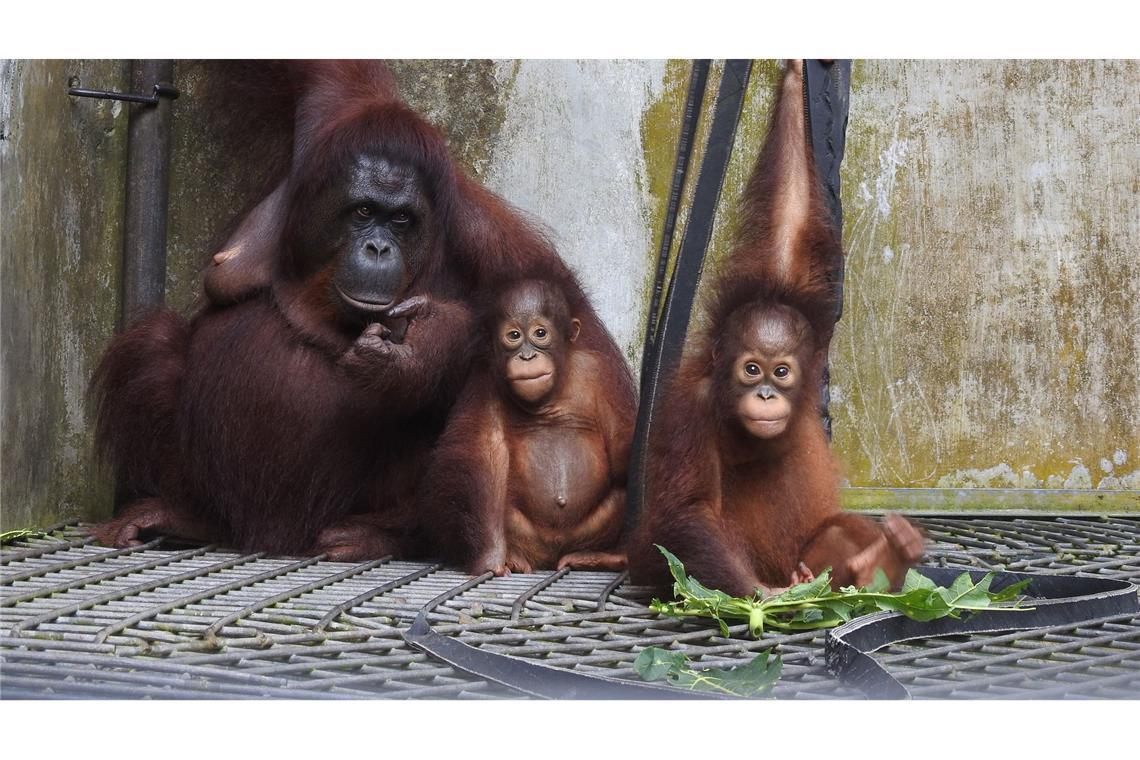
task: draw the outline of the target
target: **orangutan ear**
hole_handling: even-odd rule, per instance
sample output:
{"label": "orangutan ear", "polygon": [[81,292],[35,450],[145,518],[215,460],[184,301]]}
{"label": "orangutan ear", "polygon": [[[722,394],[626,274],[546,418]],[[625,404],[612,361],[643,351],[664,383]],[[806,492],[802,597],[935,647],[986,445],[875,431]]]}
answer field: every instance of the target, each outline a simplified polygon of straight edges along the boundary
{"label": "orangutan ear", "polygon": [[581,324],[580,320],[576,318],[572,318],[570,324],[570,328],[568,338],[572,344],[578,337],[580,332]]}

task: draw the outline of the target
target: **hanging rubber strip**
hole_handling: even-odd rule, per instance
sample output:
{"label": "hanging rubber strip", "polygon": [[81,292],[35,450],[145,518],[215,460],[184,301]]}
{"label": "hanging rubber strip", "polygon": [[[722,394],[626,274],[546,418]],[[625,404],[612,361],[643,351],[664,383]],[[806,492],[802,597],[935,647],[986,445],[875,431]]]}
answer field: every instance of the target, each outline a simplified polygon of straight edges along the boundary
{"label": "hanging rubber strip", "polygon": [[647,346],[648,357],[644,359],[639,408],[632,447],[627,492],[625,532],[630,535],[640,513],[644,496],[644,476],[649,437],[658,396],[681,357],[692,308],[702,272],[706,253],[751,70],[751,60],[729,60],[725,64],[715,103],[712,123],[695,190],[693,203],[666,296],[659,324],[651,346]]}
{"label": "hanging rubber strip", "polygon": [[[871,653],[893,643],[942,636],[1024,630],[1077,623],[1086,620],[1140,612],[1140,599],[1137,586],[1129,581],[1094,577],[997,572],[991,586],[998,589],[1026,579],[1032,581],[1023,593],[1030,598],[1022,603],[1027,609],[1020,611],[984,611],[957,617],[924,622],[916,621],[894,612],[879,613],[859,618],[828,631],[825,648],[828,670],[845,683],[876,699],[907,699],[912,695]],[[941,586],[949,587],[961,573],[967,572],[976,583],[986,572],[964,568],[918,567],[917,571]]]}
{"label": "hanging rubber strip", "polygon": [[843,215],[840,191],[840,171],[845,149],[845,139],[849,113],[851,60],[835,60],[829,63],[807,58],[803,63],[805,108],[807,116],[809,146],[812,151],[818,179],[822,185],[834,228],[842,235]]}
{"label": "hanging rubber strip", "polygon": [[679,208],[683,192],[707,83],[709,67],[709,60],[694,60],[692,64],[672,180],[659,250],[653,290],[647,318],[640,375],[643,393],[650,358],[654,352],[660,307]]}
{"label": "hanging rubber strip", "polygon": [[[837,236],[842,239],[843,217],[840,187],[840,169],[844,155],[846,130],[848,122],[851,60],[836,60],[829,63],[809,59],[803,61],[805,111],[807,116],[807,135],[816,170]],[[825,363],[820,399],[820,413],[829,441],[832,433],[832,422],[829,411],[830,383],[829,364]],[[843,298],[844,264],[842,258],[831,275],[836,294],[835,321],[839,320],[842,312]]]}

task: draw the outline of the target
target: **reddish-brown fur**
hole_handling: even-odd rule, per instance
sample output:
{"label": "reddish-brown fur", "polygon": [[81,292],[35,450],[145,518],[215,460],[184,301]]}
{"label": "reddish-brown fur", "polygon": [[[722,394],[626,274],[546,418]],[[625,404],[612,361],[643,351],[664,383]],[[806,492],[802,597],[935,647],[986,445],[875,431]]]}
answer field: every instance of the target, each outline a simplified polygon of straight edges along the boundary
{"label": "reddish-brown fur", "polygon": [[[831,566],[834,586],[869,582],[878,566],[896,583],[921,554],[921,537],[909,523],[895,515],[884,529],[870,519],[842,511],[838,499],[838,470],[819,419],[819,390],[836,308],[835,292],[827,277],[843,254],[827,218],[805,137],[801,69],[795,61],[784,74],[766,141],[742,199],[742,224],[726,267],[715,283],[705,331],[672,378],[649,442],[646,503],[629,556],[636,581],[662,586],[669,580],[665,561],[653,544],[660,544],[681,558],[689,572],[704,584],[741,596],[759,587],[783,587]],[[746,432],[737,411],[736,401],[744,394],[733,374],[737,357],[750,351],[747,327],[765,319],[797,340],[788,360],[801,372],[786,428],[773,438],[759,438]]]}
{"label": "reddish-brown fur", "polygon": [[515,351],[502,349],[497,332],[515,313],[500,299],[489,315],[487,343],[496,347],[480,360],[471,380],[454,409],[424,482],[422,509],[433,543],[447,559],[474,573],[490,571],[499,574],[566,567],[619,569],[625,566],[625,556],[616,549],[624,518],[626,477],[635,408],[625,389],[630,382],[629,372],[573,338],[577,325],[559,287],[533,280],[504,290],[507,304],[512,295],[533,294],[555,339],[546,350],[558,379],[541,402],[521,402],[504,375],[505,365],[515,360]]}
{"label": "reddish-brown fur", "polygon": [[[104,542],[134,544],[142,530],[162,531],[278,553],[323,552],[341,560],[422,550],[414,531],[413,495],[450,408],[467,376],[475,326],[470,310],[490,288],[512,278],[539,275],[561,284],[582,322],[582,343],[592,347],[606,366],[624,368],[624,360],[572,276],[548,242],[502,201],[461,174],[438,132],[394,97],[388,73],[371,62],[309,62],[278,67],[287,74],[268,92],[296,97],[295,122],[284,126],[293,141],[292,157],[277,190],[240,226],[207,274],[208,304],[188,322],[167,309],[159,311],[118,336],[105,355],[92,384],[99,407],[97,444],[118,479],[120,508],[115,518],[96,531]],[[343,164],[363,154],[379,154],[398,165],[413,167],[432,208],[426,261],[399,295],[406,316],[366,328],[340,319],[330,299],[330,269],[297,255],[323,232],[308,220],[310,204]]]}

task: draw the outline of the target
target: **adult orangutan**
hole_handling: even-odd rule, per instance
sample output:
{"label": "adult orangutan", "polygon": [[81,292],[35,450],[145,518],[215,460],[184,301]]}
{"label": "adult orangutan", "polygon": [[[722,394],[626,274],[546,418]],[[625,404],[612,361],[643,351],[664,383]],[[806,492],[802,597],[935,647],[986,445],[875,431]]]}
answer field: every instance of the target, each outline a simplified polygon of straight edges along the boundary
{"label": "adult orangutan", "polygon": [[646,503],[629,556],[636,581],[664,586],[668,579],[667,565],[654,544],[667,548],[685,563],[687,571],[704,584],[738,596],[802,581],[830,566],[834,586],[869,583],[878,567],[896,584],[923,553],[923,537],[904,517],[891,516],[882,524],[839,508],[838,471],[819,418],[819,390],[836,308],[836,290],[828,279],[843,253],[829,222],[806,139],[801,62],[794,61],[785,69],[765,144],[745,190],[735,246],[714,286],[708,318],[696,351],[689,353],[671,380],[649,442]]}
{"label": "adult orangutan", "polygon": [[500,200],[461,175],[437,130],[395,98],[387,72],[371,61],[287,63],[296,100],[292,156],[281,183],[240,225],[206,281],[210,302],[189,321],[168,310],[157,311],[114,339],[92,382],[98,404],[97,445],[116,473],[122,502],[116,516],[95,531],[106,544],[131,545],[147,530],[220,541],[243,548],[280,553],[323,553],[335,559],[358,559],[417,551],[413,497],[434,443],[468,372],[474,323],[470,306],[487,283],[538,272],[561,283],[582,322],[583,341],[595,346],[607,364],[624,368],[624,361],[571,275],[547,243]]}

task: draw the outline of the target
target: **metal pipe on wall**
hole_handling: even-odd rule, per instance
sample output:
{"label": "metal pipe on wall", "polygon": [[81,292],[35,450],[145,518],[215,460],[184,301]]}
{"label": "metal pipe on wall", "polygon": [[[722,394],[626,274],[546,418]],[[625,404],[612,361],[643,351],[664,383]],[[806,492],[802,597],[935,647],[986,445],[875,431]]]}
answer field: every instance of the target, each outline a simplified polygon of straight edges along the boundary
{"label": "metal pipe on wall", "polygon": [[[166,271],[166,236],[171,136],[171,99],[159,96],[155,104],[132,103],[129,107],[128,152],[122,296],[119,328],[127,326],[134,318],[164,303]],[[132,92],[151,93],[159,83],[170,85],[173,79],[173,60],[137,60],[132,65]]]}

